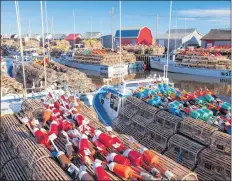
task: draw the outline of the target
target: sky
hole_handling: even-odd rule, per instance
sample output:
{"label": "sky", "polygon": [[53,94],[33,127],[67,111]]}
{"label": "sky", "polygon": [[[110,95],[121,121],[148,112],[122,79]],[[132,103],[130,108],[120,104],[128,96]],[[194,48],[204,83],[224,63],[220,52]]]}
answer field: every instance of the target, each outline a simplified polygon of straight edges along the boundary
{"label": "sky", "polygon": [[[60,33],[69,34],[74,32],[74,16],[75,18],[75,32],[83,34],[84,32],[97,31],[102,32],[104,35],[111,34],[112,29],[112,19],[109,11],[114,7],[115,14],[114,17],[114,35],[117,28],[119,30],[119,1],[70,1],[47,1],[48,32],[51,32],[51,21],[53,18],[54,26],[54,33]],[[171,28],[197,28],[203,35],[209,32],[210,29],[230,29],[230,1],[172,1],[172,13]],[[156,34],[156,23],[158,26],[158,34],[163,34],[168,30],[169,24],[170,1],[122,1],[121,5],[122,17],[122,27],[139,27],[146,26],[151,29],[154,37]],[[22,34],[27,34],[42,33],[41,12],[41,8],[40,1],[19,1],[19,8],[21,23]],[[14,1],[1,1],[1,34],[12,34],[17,33],[17,25]],[[45,11],[44,13],[44,18],[45,34],[47,30],[46,27]],[[158,15],[158,23],[156,21],[156,15]],[[75,16],[72,15],[74,11]]]}

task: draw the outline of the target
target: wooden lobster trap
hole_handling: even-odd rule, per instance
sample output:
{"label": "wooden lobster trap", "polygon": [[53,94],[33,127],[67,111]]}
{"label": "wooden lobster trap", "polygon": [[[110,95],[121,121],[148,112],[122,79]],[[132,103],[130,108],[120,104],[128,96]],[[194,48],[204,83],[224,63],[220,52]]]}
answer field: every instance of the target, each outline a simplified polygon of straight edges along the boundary
{"label": "wooden lobster trap", "polygon": [[210,147],[214,152],[223,153],[221,154],[231,155],[231,136],[228,134],[226,134],[220,131],[216,131],[212,134],[211,139],[211,143]]}
{"label": "wooden lobster trap", "polygon": [[218,154],[218,153],[212,151],[211,149],[207,148],[201,152],[199,156],[199,160],[198,165],[195,171],[198,173],[200,181],[201,180],[231,180],[231,157],[227,155]]}
{"label": "wooden lobster trap", "polygon": [[150,149],[154,149],[156,151],[161,153],[162,152],[167,148],[168,139],[170,138],[172,134],[168,131],[164,130],[160,125],[154,123],[150,123],[150,124],[146,126],[146,132],[145,137],[139,142],[143,145],[144,145]]}
{"label": "wooden lobster trap", "polygon": [[157,125],[158,124],[159,125],[173,134],[177,132],[178,131],[180,127],[180,123],[182,120],[182,118],[176,116],[169,113],[169,112],[162,110],[160,111],[158,111],[157,115],[156,113],[156,117],[155,121]]}
{"label": "wooden lobster trap", "polygon": [[177,161],[177,162],[190,169],[192,169],[196,166],[199,153],[199,152],[205,147],[181,135],[177,134],[176,134],[170,138],[168,142],[168,150],[163,154],[165,155],[172,159]]}
{"label": "wooden lobster trap", "polygon": [[214,127],[207,124],[202,121],[193,119],[189,117],[186,117],[181,123],[180,130],[178,131],[185,135],[205,145],[210,145],[211,141],[211,135],[214,134],[212,133],[218,129]]}

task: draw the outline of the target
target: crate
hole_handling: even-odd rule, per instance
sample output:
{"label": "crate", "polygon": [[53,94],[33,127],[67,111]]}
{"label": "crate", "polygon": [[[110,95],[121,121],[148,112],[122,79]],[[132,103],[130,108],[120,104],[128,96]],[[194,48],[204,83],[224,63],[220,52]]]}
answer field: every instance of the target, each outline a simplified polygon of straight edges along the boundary
{"label": "crate", "polygon": [[189,117],[186,117],[181,123],[180,130],[178,131],[185,135],[205,145],[210,145],[211,141],[211,135],[214,134],[212,133],[218,129],[205,123],[199,120],[196,120]]}
{"label": "crate", "polygon": [[160,125],[164,129],[168,131],[173,134],[177,132],[178,131],[180,127],[180,123],[183,119],[174,115],[173,115],[170,113],[166,111],[162,110],[160,111],[156,114],[156,118],[155,120],[156,124]]}
{"label": "crate", "polygon": [[216,131],[212,134],[211,139],[211,143],[210,148],[215,152],[216,152],[227,155],[231,155],[231,136],[228,134],[224,133],[220,131]]}
{"label": "crate", "polygon": [[211,149],[207,148],[206,147],[199,155],[199,161],[196,172],[201,174],[199,175],[203,175],[203,174],[211,176],[215,176],[215,180],[219,178],[219,180],[231,180],[231,164],[230,166],[231,161],[231,157],[227,155],[223,155],[212,151]]}
{"label": "crate", "polygon": [[168,142],[168,150],[163,154],[165,155],[181,164],[186,167],[190,169],[192,169],[196,166],[198,158],[199,152],[206,147],[193,141],[181,135],[177,134],[176,134],[170,138]]}

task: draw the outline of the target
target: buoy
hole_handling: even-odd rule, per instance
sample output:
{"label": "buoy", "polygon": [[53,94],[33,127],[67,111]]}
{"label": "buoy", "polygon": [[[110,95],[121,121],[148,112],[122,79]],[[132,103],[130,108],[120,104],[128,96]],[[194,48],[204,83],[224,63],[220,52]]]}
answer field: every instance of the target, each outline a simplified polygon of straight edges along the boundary
{"label": "buoy", "polygon": [[103,133],[103,132],[99,130],[95,130],[95,135],[97,138],[98,139],[107,147],[111,148],[113,143],[113,141],[111,137],[105,133]]}
{"label": "buoy", "polygon": [[111,180],[109,176],[100,163],[96,163],[96,161],[93,165],[93,169],[95,173],[96,177],[98,181],[103,181],[101,180],[107,181]]}
{"label": "buoy", "polygon": [[130,166],[130,160],[118,154],[114,153],[110,153],[106,158],[107,162],[114,162],[124,165]]}
{"label": "buoy", "polygon": [[133,178],[134,177],[139,179],[144,180],[143,177],[142,177],[131,169],[131,167],[124,165],[113,162],[112,162],[109,164],[108,165],[109,170],[116,174],[117,175],[125,179]]}

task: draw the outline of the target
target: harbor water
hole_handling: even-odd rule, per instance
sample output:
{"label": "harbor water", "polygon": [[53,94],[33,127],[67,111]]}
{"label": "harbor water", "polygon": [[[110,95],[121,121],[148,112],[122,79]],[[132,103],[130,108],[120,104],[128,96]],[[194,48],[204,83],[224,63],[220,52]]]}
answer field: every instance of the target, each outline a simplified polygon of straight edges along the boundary
{"label": "harbor water", "polygon": [[[191,92],[200,88],[207,88],[215,92],[215,94],[219,96],[218,97],[224,101],[229,102],[231,102],[231,79],[227,78],[219,78],[207,77],[190,75],[186,74],[172,73],[168,73],[168,79],[169,77],[171,83],[174,83],[175,88],[178,88],[182,90],[189,91]],[[120,80],[120,78],[111,78],[93,71],[79,70],[85,73],[86,73],[88,77],[92,79],[93,83],[94,83],[99,87],[105,84],[109,79],[108,83],[114,85],[114,84],[118,84]],[[147,71],[132,69],[127,73],[129,74],[124,77],[124,80],[132,80],[137,79],[146,78],[150,76],[153,77],[155,74],[157,77],[162,76],[163,76],[163,72],[154,70]],[[7,63],[8,73],[11,77],[12,75],[13,63],[13,60],[9,58],[3,58],[5,59]]]}

